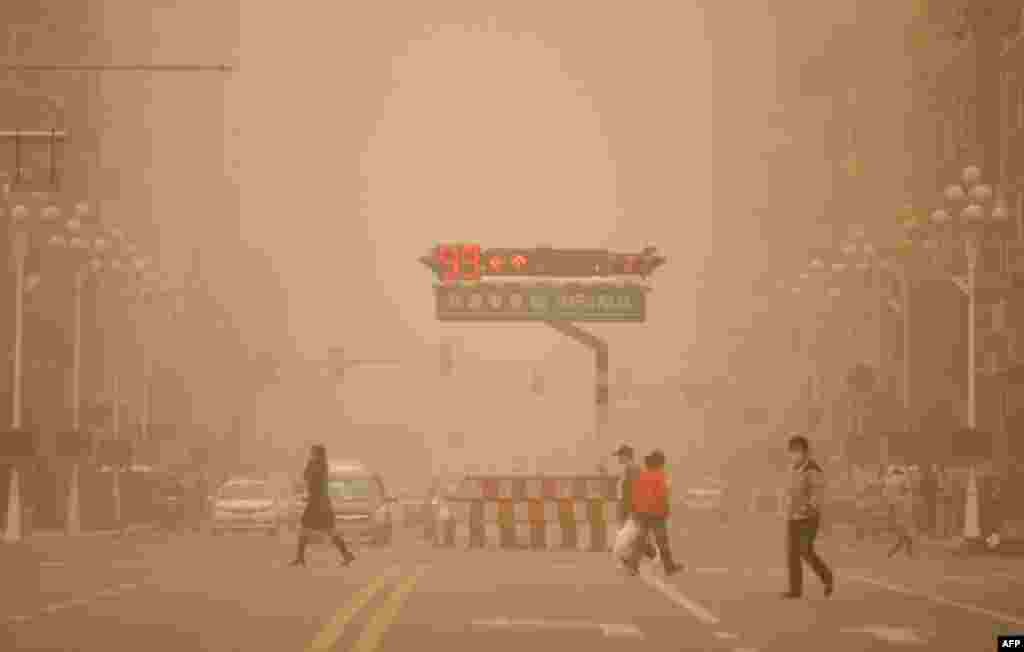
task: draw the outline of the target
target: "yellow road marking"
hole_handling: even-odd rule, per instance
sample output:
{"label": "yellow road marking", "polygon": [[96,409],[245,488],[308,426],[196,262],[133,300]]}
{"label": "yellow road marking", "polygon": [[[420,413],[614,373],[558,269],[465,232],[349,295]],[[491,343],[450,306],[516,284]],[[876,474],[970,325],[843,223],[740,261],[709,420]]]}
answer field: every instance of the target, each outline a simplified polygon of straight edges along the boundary
{"label": "yellow road marking", "polygon": [[340,608],[333,619],[320,633],[309,646],[306,652],[329,652],[340,638],[348,624],[359,612],[383,587],[386,581],[394,575],[395,568],[390,568],[372,581],[356,594],[344,605]]}
{"label": "yellow road marking", "polygon": [[366,627],[354,648],[354,652],[375,652],[378,648],[383,637],[395,619],[419,580],[426,572],[426,567],[420,567],[414,574],[405,579],[388,598],[386,603],[380,607]]}

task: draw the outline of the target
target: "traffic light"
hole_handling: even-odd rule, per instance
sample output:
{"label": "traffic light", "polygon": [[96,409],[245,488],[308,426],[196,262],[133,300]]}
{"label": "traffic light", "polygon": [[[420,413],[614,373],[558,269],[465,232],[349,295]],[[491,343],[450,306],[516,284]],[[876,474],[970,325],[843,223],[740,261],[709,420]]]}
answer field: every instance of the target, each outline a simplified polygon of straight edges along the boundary
{"label": "traffic light", "polygon": [[646,278],[666,262],[666,258],[656,255],[656,247],[647,247],[637,253],[617,253],[602,249],[555,249],[550,247],[482,249],[479,244],[440,244],[418,260],[432,271],[438,279],[446,282],[475,281],[491,277],[545,277],[586,278],[616,276],[635,276]]}
{"label": "traffic light", "polygon": [[615,253],[609,254],[611,275],[624,276],[639,276],[643,278],[647,278],[668,260],[664,257],[655,255],[656,251],[655,247],[647,247],[638,254],[621,254]]}

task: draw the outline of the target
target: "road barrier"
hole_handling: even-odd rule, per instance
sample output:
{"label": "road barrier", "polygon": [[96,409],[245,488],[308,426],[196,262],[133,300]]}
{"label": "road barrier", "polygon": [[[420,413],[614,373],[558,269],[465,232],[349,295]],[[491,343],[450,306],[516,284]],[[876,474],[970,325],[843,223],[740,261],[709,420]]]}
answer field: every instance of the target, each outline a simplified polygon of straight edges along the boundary
{"label": "road barrier", "polygon": [[526,476],[475,475],[464,478],[455,491],[445,495],[438,514],[439,526],[436,530],[435,545],[468,549],[534,550],[566,550],[607,552],[618,528],[618,479],[606,475]]}

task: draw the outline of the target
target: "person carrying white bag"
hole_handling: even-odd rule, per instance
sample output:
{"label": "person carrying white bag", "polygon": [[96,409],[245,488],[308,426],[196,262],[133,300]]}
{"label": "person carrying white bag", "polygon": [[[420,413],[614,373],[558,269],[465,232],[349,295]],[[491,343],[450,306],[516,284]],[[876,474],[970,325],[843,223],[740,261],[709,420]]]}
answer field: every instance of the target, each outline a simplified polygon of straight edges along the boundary
{"label": "person carrying white bag", "polygon": [[[636,480],[633,487],[633,508],[630,519],[637,531],[631,557],[625,563],[626,568],[633,574],[637,574],[639,562],[646,552],[645,544],[653,533],[666,576],[670,576],[682,570],[683,566],[674,561],[669,541],[667,522],[669,517],[669,484],[665,470],[665,456],[659,449],[645,457],[645,469]],[[629,534],[628,529],[623,536],[624,540]]]}
{"label": "person carrying white bag", "polygon": [[635,521],[630,517],[620,529],[616,537],[613,548],[613,554],[615,558],[625,564],[631,560],[639,534],[639,529]]}
{"label": "person carrying white bag", "polygon": [[[619,495],[620,496],[619,513],[620,533],[630,521],[633,510],[633,488],[635,480],[640,475],[640,470],[634,460],[634,449],[624,443],[612,454],[617,458],[623,469]],[[655,548],[650,542],[649,537],[644,537],[644,555],[653,560],[656,556]]]}

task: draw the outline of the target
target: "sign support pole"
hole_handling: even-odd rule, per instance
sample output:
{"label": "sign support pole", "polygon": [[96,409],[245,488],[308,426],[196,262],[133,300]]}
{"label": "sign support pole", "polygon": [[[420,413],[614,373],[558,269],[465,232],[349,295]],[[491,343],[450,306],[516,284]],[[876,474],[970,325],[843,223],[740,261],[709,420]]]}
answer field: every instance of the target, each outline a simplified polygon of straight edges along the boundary
{"label": "sign support pole", "polygon": [[546,321],[547,325],[562,334],[590,348],[595,354],[595,418],[594,443],[600,453],[600,446],[605,445],[604,436],[608,423],[608,417],[609,389],[608,384],[609,354],[607,342],[570,322]]}

